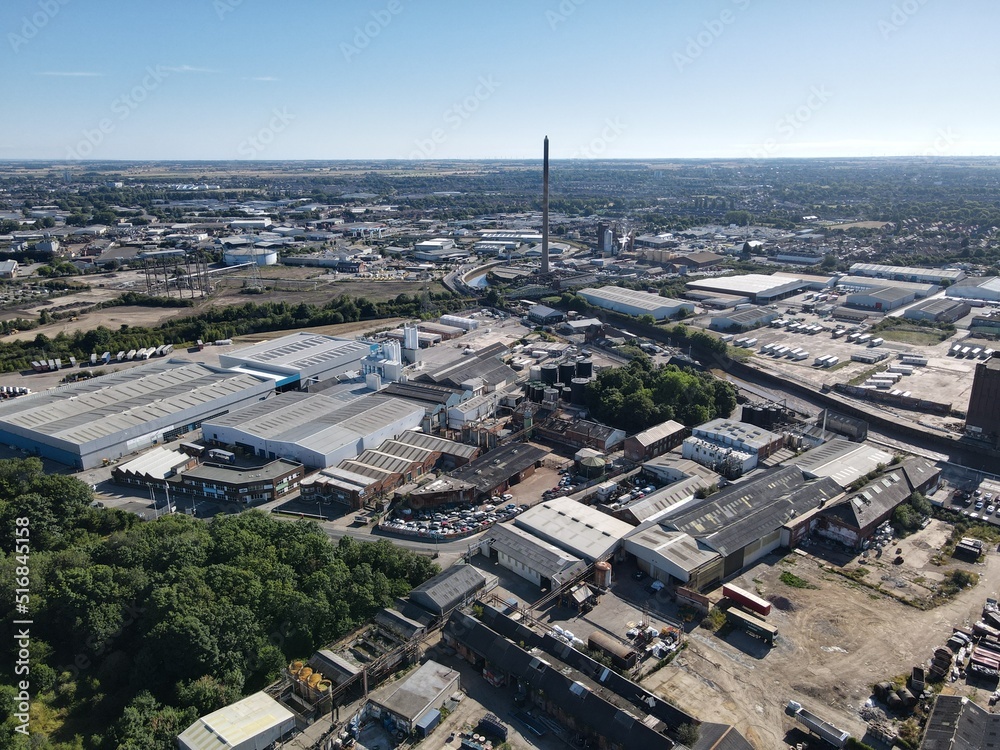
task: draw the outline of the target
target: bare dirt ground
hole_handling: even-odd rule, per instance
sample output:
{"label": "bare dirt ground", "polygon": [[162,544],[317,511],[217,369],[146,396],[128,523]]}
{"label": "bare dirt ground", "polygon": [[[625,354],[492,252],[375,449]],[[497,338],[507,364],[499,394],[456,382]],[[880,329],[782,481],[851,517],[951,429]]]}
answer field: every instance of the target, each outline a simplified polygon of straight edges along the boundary
{"label": "bare dirt ground", "polygon": [[[690,634],[687,648],[671,665],[653,674],[644,684],[702,718],[733,723],[761,750],[784,747],[783,736],[795,723],[783,712],[788,700],[795,700],[860,739],[867,729],[857,711],[870,696],[872,684],[909,672],[912,666],[926,663],[935,648],[943,645],[955,626],[967,626],[977,620],[985,597],[994,596],[1000,582],[1000,556],[991,552],[983,564],[971,565],[950,561],[943,569],[930,564],[930,557],[947,537],[950,528],[937,522],[902,543],[904,566],[892,568],[893,578],[909,579],[909,596],[921,588],[912,579],[936,577],[952,567],[972,569],[980,574],[980,583],[939,607],[925,611],[901,603],[866,586],[831,572],[824,550],[813,547],[808,555],[791,554],[780,560],[769,559],[737,579],[736,583],[777,603],[767,621],[779,628],[779,641],[771,649],[737,631],[720,638],[699,627]],[[948,691],[972,696],[984,706],[989,693],[974,691],[959,682],[948,685]],[[794,588],[779,580],[782,572],[791,571],[817,588]],[[894,583],[880,580],[885,569],[876,565],[866,579],[890,588]]]}

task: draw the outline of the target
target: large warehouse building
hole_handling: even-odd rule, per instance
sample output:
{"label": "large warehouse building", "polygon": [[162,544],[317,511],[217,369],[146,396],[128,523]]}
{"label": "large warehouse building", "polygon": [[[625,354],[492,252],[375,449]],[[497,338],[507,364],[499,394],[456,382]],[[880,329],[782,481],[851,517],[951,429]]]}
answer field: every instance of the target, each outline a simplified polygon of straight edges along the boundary
{"label": "large warehouse building", "polygon": [[678,583],[700,590],[734,574],[781,546],[794,546],[794,534],[783,528],[786,524],[801,522],[807,530],[809,515],[825,504],[843,495],[841,488],[829,477],[807,482],[801,470],[795,467],[774,468],[747,482],[733,485],[700,502],[688,504],[655,522],[642,524],[624,539],[625,551],[635,556],[638,566],[652,576],[667,583]]}
{"label": "large warehouse building", "polygon": [[298,384],[302,386],[332,378],[351,370],[359,370],[363,358],[375,353],[377,345],[329,336],[302,332],[285,336],[224,354],[219,355],[220,366],[273,379],[277,387],[281,387]]}
{"label": "large warehouse building", "polygon": [[0,406],[0,442],[81,469],[89,469],[198,428],[205,421],[256,403],[273,393],[275,382],[258,376],[170,359],[2,402]]}
{"label": "large warehouse building", "polygon": [[787,298],[810,288],[812,282],[794,277],[758,274],[746,274],[742,275],[706,278],[688,282],[687,286],[689,290],[722,294],[743,296],[758,304],[764,304]]}
{"label": "large warehouse building", "polygon": [[987,302],[1000,302],[1000,278],[993,276],[991,277],[977,277],[965,279],[949,287],[945,292],[948,297],[960,299],[981,300]]}
{"label": "large warehouse building", "polygon": [[658,320],[662,320],[674,317],[681,313],[693,313],[695,308],[692,303],[659,296],[660,295],[619,287],[608,286],[599,288],[587,288],[578,290],[577,294],[595,306],[630,315],[639,316],[648,314]]}
{"label": "large warehouse building", "polygon": [[956,283],[965,278],[965,272],[960,269],[926,268],[884,265],[878,264],[854,263],[849,270],[851,275],[908,282],[932,284],[939,285]]}
{"label": "large warehouse building", "polygon": [[210,443],[236,448],[262,458],[287,458],[311,467],[326,468],[354,458],[367,449],[375,449],[384,441],[395,437],[407,430],[419,427],[424,417],[424,409],[416,404],[380,394],[364,396],[347,403],[319,394],[288,392],[240,411],[204,421],[203,438]]}

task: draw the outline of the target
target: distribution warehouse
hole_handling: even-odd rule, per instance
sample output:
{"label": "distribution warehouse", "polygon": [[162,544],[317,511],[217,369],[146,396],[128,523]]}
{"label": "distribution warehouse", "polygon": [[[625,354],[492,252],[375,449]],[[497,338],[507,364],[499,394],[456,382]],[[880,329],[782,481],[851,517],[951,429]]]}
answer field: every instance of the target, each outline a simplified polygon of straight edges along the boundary
{"label": "distribution warehouse", "polygon": [[31,453],[82,469],[88,469],[198,428],[205,421],[255,403],[273,394],[275,381],[247,373],[235,372],[171,359],[136,369],[122,371],[0,403],[0,442],[22,448]]}
{"label": "distribution warehouse", "polygon": [[220,355],[220,366],[272,378],[278,387],[294,384],[302,386],[329,379],[350,370],[360,370],[361,360],[373,353],[378,346],[363,342],[310,333],[296,333]]}
{"label": "distribution warehouse", "polygon": [[203,429],[204,440],[214,444],[235,447],[262,458],[288,458],[311,467],[326,468],[355,457],[364,450],[377,448],[384,440],[393,438],[406,430],[419,427],[424,419],[424,408],[418,404],[398,398],[376,394],[361,397],[347,403],[321,394],[288,392],[243,410],[204,422]]}
{"label": "distribution warehouse", "polygon": [[659,320],[675,317],[680,313],[691,313],[695,310],[693,303],[676,300],[645,292],[614,286],[582,289],[576,292],[592,305],[618,312],[636,316],[648,314]]}

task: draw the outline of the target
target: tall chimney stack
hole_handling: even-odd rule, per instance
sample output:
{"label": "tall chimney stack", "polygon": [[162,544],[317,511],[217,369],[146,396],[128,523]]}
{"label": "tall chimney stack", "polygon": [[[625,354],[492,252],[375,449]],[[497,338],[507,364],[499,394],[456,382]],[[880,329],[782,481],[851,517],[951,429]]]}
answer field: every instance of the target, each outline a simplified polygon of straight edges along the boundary
{"label": "tall chimney stack", "polygon": [[544,141],[543,170],[543,217],[542,240],[541,274],[549,274],[549,197],[549,141],[546,135]]}

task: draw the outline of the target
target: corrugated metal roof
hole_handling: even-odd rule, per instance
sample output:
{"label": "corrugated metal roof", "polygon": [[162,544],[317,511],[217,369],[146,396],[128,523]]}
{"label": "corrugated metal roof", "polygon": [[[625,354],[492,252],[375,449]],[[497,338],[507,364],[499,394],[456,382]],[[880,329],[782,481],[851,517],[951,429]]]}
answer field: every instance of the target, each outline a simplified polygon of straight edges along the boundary
{"label": "corrugated metal roof", "polygon": [[363,342],[323,335],[300,332],[261,343],[230,353],[229,357],[243,360],[249,363],[295,369],[302,369],[347,356],[367,356],[371,350],[371,345]]}
{"label": "corrugated metal roof", "polygon": [[172,360],[148,365],[56,388],[0,404],[0,425],[5,423],[77,444],[83,444],[158,420],[162,420],[189,409],[205,406],[252,389],[260,389],[262,382],[273,388],[273,382],[247,374],[225,371],[203,365]]}
{"label": "corrugated metal roof", "polygon": [[363,396],[347,403],[319,394],[288,392],[247,408],[206,422],[206,428],[217,426],[240,430],[258,438],[293,443],[320,453],[326,453],[340,445],[346,444],[383,429],[409,414],[424,415],[421,408],[407,401],[377,394]]}
{"label": "corrugated metal roof", "polygon": [[178,736],[182,748],[193,750],[227,750],[251,741],[277,728],[294,729],[294,714],[265,693],[258,692],[238,702],[202,717]]}

